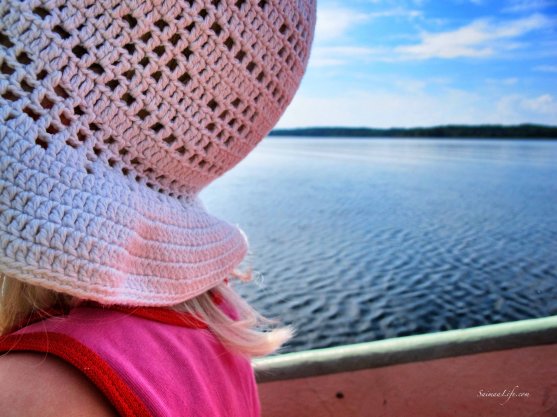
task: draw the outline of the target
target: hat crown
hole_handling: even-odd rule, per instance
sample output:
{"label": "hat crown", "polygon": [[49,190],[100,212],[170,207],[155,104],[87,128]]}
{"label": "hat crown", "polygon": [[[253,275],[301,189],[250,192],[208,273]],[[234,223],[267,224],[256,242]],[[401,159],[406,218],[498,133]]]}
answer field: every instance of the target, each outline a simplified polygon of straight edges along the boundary
{"label": "hat crown", "polygon": [[243,159],[274,125],[293,97],[306,68],[315,20],[315,4],[313,0],[234,0],[96,1],[71,2],[56,0],[37,7],[35,2],[3,2],[0,35],[4,57],[0,76],[10,81],[2,96],[16,102],[11,111],[11,117],[24,117],[29,136],[48,153],[72,155],[69,159],[81,161],[83,172],[94,176],[97,170],[113,170],[157,191],[173,196],[195,193]]}

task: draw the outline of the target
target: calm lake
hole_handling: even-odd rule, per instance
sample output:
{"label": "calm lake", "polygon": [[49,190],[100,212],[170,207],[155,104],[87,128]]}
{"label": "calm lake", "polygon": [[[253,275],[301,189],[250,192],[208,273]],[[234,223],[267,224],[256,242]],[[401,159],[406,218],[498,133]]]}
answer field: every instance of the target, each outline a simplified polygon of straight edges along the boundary
{"label": "calm lake", "polygon": [[235,287],[264,314],[294,325],[298,334],[283,352],[316,348],[545,316],[557,314],[557,141],[442,139],[344,139],[266,138],[247,159],[204,191],[201,196],[210,212],[239,225],[249,237],[251,250],[248,260],[258,274],[256,282]]}

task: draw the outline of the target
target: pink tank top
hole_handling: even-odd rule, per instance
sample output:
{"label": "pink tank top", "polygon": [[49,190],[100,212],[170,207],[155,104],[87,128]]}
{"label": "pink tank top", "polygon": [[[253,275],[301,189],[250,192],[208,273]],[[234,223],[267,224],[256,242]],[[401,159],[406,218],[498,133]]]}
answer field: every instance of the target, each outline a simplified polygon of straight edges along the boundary
{"label": "pink tank top", "polygon": [[228,351],[212,334],[203,323],[188,315],[161,308],[123,308],[109,309],[91,306],[81,306],[73,309],[68,315],[52,317],[27,326],[9,335],[0,338],[0,352],[17,351],[32,351],[48,353],[57,356],[77,368],[96,385],[123,417],[194,417],[220,416],[225,417],[259,417],[259,404],[254,376],[249,360]]}

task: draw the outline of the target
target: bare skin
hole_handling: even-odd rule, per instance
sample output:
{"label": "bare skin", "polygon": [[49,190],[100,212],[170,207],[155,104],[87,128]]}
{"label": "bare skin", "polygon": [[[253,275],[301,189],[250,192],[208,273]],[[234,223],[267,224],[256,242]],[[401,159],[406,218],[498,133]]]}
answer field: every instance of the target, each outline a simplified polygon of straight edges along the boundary
{"label": "bare skin", "polygon": [[63,416],[80,417],[118,417],[118,414],[97,388],[82,374],[72,366],[55,357],[37,353],[18,353],[3,354],[0,358],[0,414],[4,417],[59,417]]}

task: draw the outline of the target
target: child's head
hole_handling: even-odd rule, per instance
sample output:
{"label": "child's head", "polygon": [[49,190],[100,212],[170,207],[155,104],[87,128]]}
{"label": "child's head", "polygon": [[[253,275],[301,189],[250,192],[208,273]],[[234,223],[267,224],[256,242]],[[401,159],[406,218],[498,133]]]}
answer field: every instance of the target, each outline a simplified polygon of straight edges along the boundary
{"label": "child's head", "polygon": [[[174,306],[205,294],[230,276],[246,254],[247,242],[240,228],[209,215],[197,196],[201,189],[243,159],[276,123],[295,93],[307,64],[315,19],[315,0],[183,0],[123,2],[119,0],[46,3],[40,6],[14,0],[6,0],[0,28],[1,71],[0,122],[0,271],[11,278],[4,278],[5,306],[23,304],[26,296],[39,305],[85,298],[106,304]],[[7,297],[11,286],[22,292],[17,302]]]}

